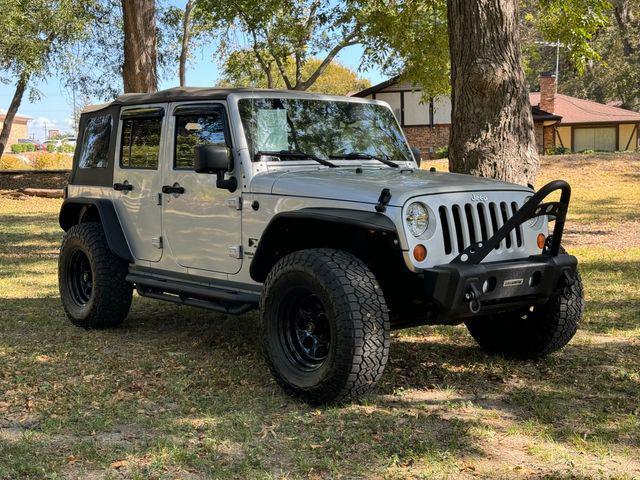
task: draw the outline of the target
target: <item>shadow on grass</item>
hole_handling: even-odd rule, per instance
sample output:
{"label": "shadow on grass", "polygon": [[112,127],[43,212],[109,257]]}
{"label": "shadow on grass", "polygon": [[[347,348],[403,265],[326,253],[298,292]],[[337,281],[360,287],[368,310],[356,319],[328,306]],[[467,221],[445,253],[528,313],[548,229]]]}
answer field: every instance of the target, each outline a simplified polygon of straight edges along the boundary
{"label": "shadow on grass", "polygon": [[[417,336],[424,335],[424,341],[408,341],[401,337],[392,341],[391,360],[377,392],[359,404],[316,409],[287,398],[272,381],[260,354],[257,314],[233,317],[136,298],[129,319],[118,330],[86,331],[69,325],[55,296],[35,299],[2,299],[3,308],[0,314],[0,349],[10,349],[10,356],[1,357],[9,371],[17,373],[7,375],[2,386],[17,393],[20,406],[29,398],[37,405],[29,411],[41,424],[29,432],[36,440],[23,446],[22,440],[0,455],[0,462],[9,461],[15,474],[27,475],[30,467],[15,458],[33,457],[60,469],[57,457],[77,454],[88,441],[87,463],[103,468],[125,455],[142,458],[164,454],[167,464],[217,475],[223,470],[248,477],[278,470],[302,475],[311,470],[324,474],[382,472],[391,465],[406,465],[423,458],[452,469],[459,455],[483,456],[476,430],[482,427],[482,413],[458,415],[459,404],[470,401],[474,408],[504,414],[520,423],[535,422],[555,441],[570,443],[575,434],[595,436],[604,444],[640,442],[632,424],[611,421],[633,414],[640,386],[631,372],[640,369],[633,344],[607,345],[571,344],[563,351],[538,362],[514,362],[486,355],[459,331],[449,328],[449,336],[433,337],[434,328],[414,329]],[[119,432],[126,425],[139,431],[133,442],[125,439],[114,444],[102,443],[90,432]],[[243,453],[221,465],[219,446],[233,444]],[[429,391],[453,391],[450,396],[435,395],[430,399]],[[398,393],[422,391],[420,395]]]}
{"label": "shadow on grass", "polygon": [[613,220],[622,221],[631,221],[638,220],[638,213],[635,209],[624,203],[623,199],[616,197],[609,197],[592,200],[584,199],[580,203],[575,202],[571,207],[572,214],[576,214],[588,218],[590,223],[597,222],[609,222]]}

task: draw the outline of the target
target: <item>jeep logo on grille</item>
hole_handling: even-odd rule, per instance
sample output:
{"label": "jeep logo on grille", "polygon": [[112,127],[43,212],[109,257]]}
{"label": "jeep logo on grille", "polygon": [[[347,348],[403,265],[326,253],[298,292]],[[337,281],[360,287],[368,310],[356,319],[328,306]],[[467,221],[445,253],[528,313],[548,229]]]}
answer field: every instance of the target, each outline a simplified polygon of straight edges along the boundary
{"label": "jeep logo on grille", "polygon": [[488,201],[488,197],[485,195],[474,193],[476,194],[472,194],[471,199],[472,201],[479,202],[486,202]]}

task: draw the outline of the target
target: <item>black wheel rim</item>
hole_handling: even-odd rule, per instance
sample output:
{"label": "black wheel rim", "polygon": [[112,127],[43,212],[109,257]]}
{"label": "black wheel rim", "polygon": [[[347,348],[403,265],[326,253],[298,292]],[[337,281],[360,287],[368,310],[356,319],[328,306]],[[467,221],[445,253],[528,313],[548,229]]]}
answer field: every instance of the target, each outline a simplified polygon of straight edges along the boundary
{"label": "black wheel rim", "polygon": [[331,342],[331,326],[324,305],[317,295],[305,289],[294,289],[283,300],[284,311],[280,318],[280,337],[282,345],[289,359],[297,368],[308,371],[317,369],[322,365],[328,356]]}
{"label": "black wheel rim", "polygon": [[67,273],[67,282],[71,297],[76,305],[83,307],[90,301],[93,289],[93,277],[90,263],[86,254],[81,250],[77,249],[72,252],[69,258]]}

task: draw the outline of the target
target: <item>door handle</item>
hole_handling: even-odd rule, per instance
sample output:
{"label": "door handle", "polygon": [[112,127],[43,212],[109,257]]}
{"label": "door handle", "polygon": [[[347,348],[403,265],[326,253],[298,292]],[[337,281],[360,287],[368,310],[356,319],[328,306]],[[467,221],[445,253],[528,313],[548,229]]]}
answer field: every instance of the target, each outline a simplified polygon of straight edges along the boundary
{"label": "door handle", "polygon": [[117,191],[131,191],[133,190],[133,186],[125,181],[124,183],[116,183],[113,185],[113,189]]}
{"label": "door handle", "polygon": [[185,194],[185,190],[183,186],[182,188],[178,183],[175,183],[175,184],[171,186],[167,185],[163,186],[162,189],[162,193],[169,194]]}

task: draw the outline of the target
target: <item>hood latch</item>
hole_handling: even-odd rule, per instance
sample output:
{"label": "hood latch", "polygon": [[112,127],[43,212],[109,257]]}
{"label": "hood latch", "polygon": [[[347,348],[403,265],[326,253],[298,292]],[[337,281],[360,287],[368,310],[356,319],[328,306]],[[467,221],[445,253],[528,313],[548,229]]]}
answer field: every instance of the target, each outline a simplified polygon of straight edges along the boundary
{"label": "hood latch", "polygon": [[375,210],[380,213],[382,213],[386,211],[386,207],[390,201],[392,197],[392,196],[389,189],[388,188],[384,188],[381,192],[380,197],[379,195],[378,203],[375,207]]}

